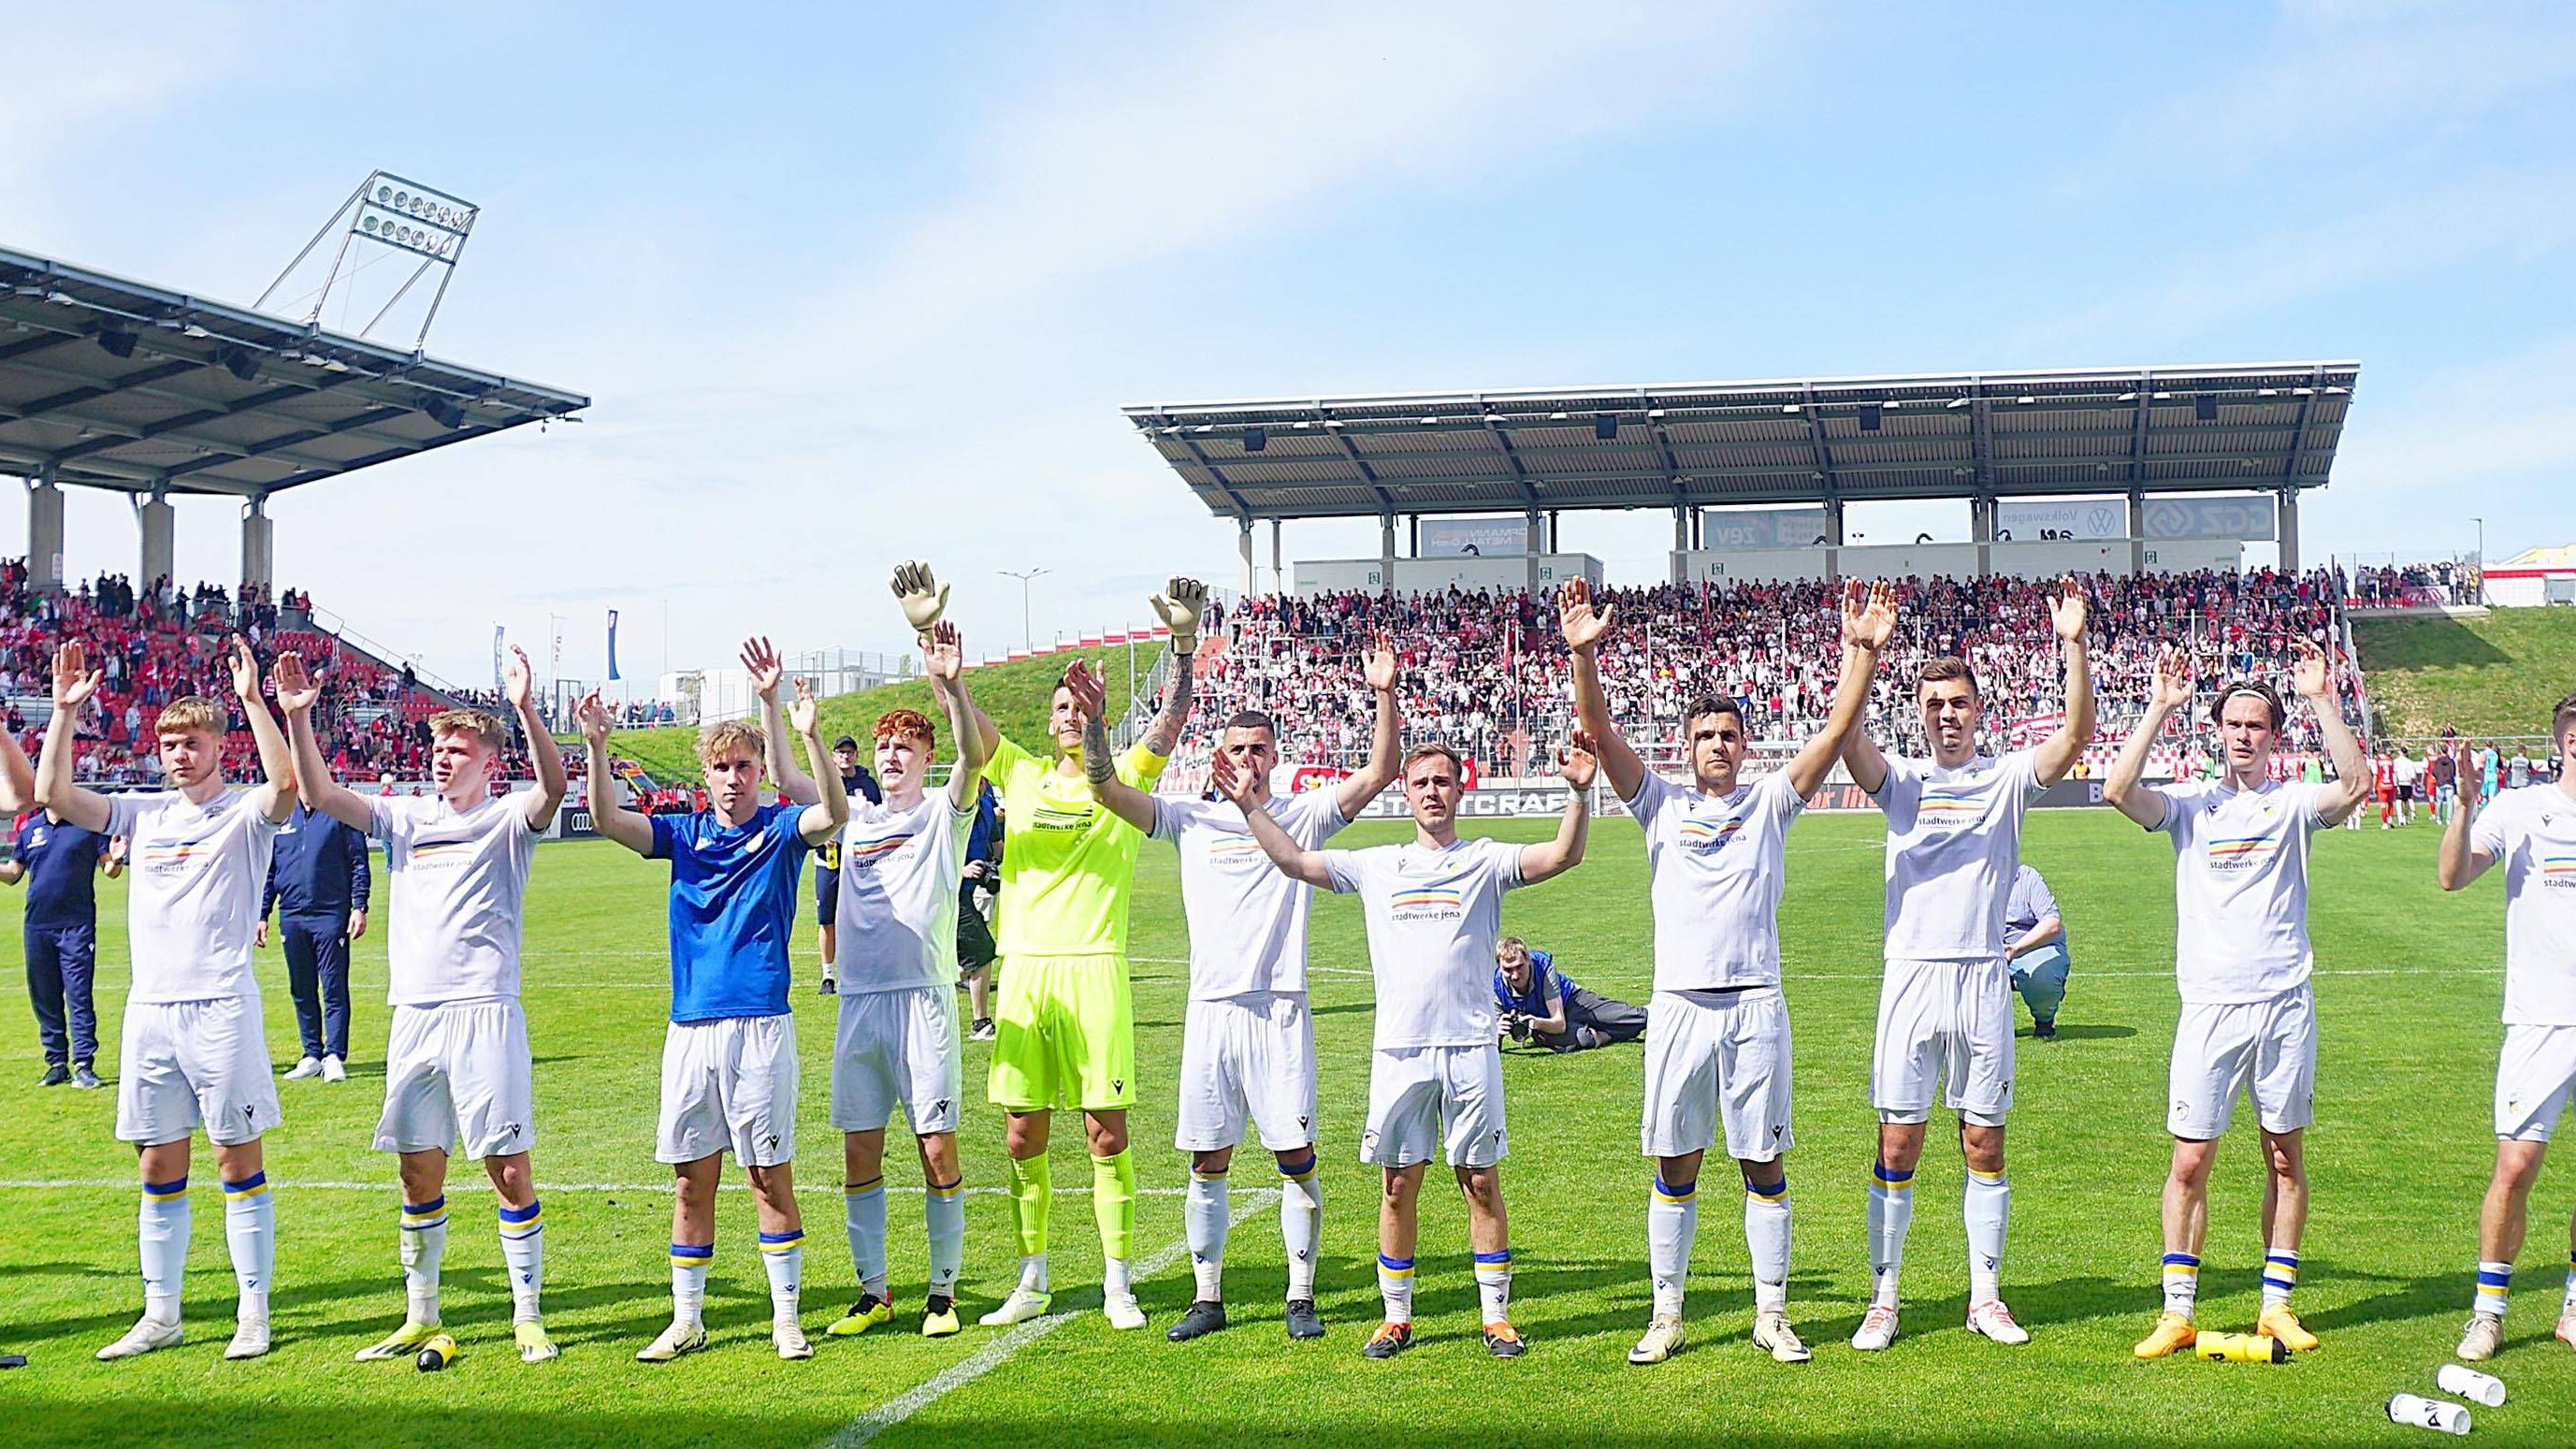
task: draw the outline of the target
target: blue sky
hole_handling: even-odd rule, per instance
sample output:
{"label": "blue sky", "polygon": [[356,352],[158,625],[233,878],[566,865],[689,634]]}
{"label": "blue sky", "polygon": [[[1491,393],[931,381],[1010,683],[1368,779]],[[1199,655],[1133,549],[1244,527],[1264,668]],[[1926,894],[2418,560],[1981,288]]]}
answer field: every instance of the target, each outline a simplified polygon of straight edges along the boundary
{"label": "blue sky", "polygon": [[[1163,573],[1234,579],[1234,539],[1123,426],[1120,403],[1196,398],[1934,370],[2359,357],[2365,370],[2333,484],[2305,510],[2308,551],[2465,551],[2483,514],[2490,556],[2576,536],[2576,10],[2557,5],[1387,5],[618,8],[161,6],[20,10],[0,185],[0,243],[247,303],[374,166],[465,195],[485,210],[429,346],[438,355],[590,392],[586,424],[486,441],[284,496],[275,506],[281,578],[451,677],[479,677],[496,621],[540,653],[550,614],[569,619],[563,671],[596,674],[602,611],[624,609],[627,671],[722,662],[750,629],[795,648],[903,646],[882,580],[898,559],[925,556],[952,578],[971,649],[1016,636],[1020,587],[994,570],[1038,566],[1038,632],[1132,618]],[[1666,517],[1568,515],[1563,536],[1626,580],[1661,576]],[[67,566],[132,568],[134,525],[117,499],[75,498]],[[181,504],[181,571],[224,579],[238,569],[230,507]],[[1374,523],[1292,526],[1292,558],[1374,553]],[[1855,522],[1857,528],[1965,536],[1965,506]]]}

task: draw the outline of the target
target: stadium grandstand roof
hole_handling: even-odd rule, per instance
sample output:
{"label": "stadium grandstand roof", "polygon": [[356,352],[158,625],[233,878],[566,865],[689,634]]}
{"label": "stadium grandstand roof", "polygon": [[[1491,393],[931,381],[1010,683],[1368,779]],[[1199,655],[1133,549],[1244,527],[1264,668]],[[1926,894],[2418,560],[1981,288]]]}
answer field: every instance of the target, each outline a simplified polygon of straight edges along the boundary
{"label": "stadium grandstand roof", "polygon": [[534,421],[567,416],[590,405],[582,395],[484,372],[257,312],[0,248],[0,472],[51,473],[57,482],[133,492],[259,497]]}
{"label": "stadium grandstand roof", "polygon": [[1908,375],[1134,405],[1123,413],[1215,515],[1241,519],[1960,498],[2099,493],[2298,490],[2326,485],[2359,372],[2355,361]]}

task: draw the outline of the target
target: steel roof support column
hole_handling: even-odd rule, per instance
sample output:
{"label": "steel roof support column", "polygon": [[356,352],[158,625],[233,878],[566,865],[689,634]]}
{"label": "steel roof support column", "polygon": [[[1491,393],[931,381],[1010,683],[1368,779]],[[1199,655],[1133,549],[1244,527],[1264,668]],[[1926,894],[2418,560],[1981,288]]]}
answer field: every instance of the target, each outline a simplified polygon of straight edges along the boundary
{"label": "steel roof support column", "polygon": [[2299,510],[2298,488],[2285,486],[2277,495],[2277,533],[2278,567],[2281,572],[2295,574],[2300,569]]}
{"label": "steel roof support column", "polygon": [[137,586],[148,591],[164,580],[175,582],[175,511],[164,493],[156,491],[146,495],[137,495],[134,504],[139,533]]}
{"label": "steel roof support column", "polygon": [[2127,532],[2129,540],[2129,571],[2132,577],[2145,572],[2145,545],[2146,525],[2144,491],[2133,486],[2127,493]]}
{"label": "steel roof support column", "polygon": [[1539,591],[1540,558],[1545,551],[1545,521],[1541,511],[1534,507],[1524,510],[1526,530],[1525,557],[1526,590],[1535,596]]}
{"label": "steel roof support column", "polygon": [[1980,579],[1992,575],[1992,547],[1995,537],[1995,500],[1987,495],[1970,498],[1971,522],[1971,535],[1977,550],[1977,568]]}
{"label": "steel roof support column", "polygon": [[63,557],[65,538],[64,496],[49,465],[27,482],[29,506],[29,540],[27,557],[30,587],[37,592],[59,592],[63,585]]}
{"label": "steel roof support column", "polygon": [[1247,515],[1239,519],[1238,551],[1240,564],[1240,590],[1243,597],[1251,597],[1255,592],[1255,579],[1253,529],[1252,519]]}
{"label": "steel roof support column", "polygon": [[1676,503],[1673,508],[1674,539],[1668,581],[1677,586],[1688,582],[1687,554],[1690,546],[1690,507],[1683,503]]}
{"label": "steel roof support column", "polygon": [[1282,528],[1282,520],[1274,516],[1271,521],[1271,559],[1274,593],[1284,595],[1288,592],[1284,574]]}
{"label": "steel roof support column", "polygon": [[1395,521],[1393,512],[1382,512],[1379,517],[1380,527],[1381,590],[1392,591],[1394,572],[1393,566],[1396,558]]}
{"label": "steel roof support column", "polygon": [[255,495],[244,505],[241,526],[241,579],[244,585],[256,585],[265,590],[273,584],[274,566],[274,540],[273,521],[265,511],[266,495]]}

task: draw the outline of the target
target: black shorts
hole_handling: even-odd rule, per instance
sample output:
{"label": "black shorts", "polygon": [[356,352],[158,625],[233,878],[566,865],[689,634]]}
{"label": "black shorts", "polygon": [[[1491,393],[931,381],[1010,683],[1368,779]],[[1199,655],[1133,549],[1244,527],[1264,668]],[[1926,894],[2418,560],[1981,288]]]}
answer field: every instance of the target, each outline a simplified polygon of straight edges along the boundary
{"label": "black shorts", "polygon": [[836,924],[837,914],[839,874],[837,870],[817,867],[814,873],[814,884],[817,925],[832,926]]}
{"label": "black shorts", "polygon": [[986,922],[969,898],[960,898],[957,924],[957,955],[961,974],[971,974],[992,962],[998,954],[995,941]]}

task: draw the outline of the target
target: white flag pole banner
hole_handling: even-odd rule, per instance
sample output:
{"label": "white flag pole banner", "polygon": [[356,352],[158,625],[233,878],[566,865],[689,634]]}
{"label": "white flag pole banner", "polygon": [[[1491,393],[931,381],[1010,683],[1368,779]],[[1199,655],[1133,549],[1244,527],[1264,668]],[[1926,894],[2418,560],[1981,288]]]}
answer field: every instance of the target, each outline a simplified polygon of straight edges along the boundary
{"label": "white flag pole banner", "polygon": [[2014,541],[2115,539],[2127,536],[2125,499],[2077,499],[2065,500],[1998,502],[1996,512],[1997,538]]}
{"label": "white flag pole banner", "polygon": [[2275,503],[2268,497],[2169,497],[2150,500],[2145,507],[2146,538],[2232,538],[2249,541],[2269,541],[2275,538]]}
{"label": "white flag pole banner", "polygon": [[1821,508],[1757,510],[1741,509],[1703,509],[1701,515],[1701,545],[1704,550],[1790,548],[1808,548],[1827,533],[1826,510]]}
{"label": "white flag pole banner", "polygon": [[1418,557],[1497,556],[1520,556],[1529,553],[1527,521],[1521,517],[1482,517],[1425,518],[1420,521]]}

